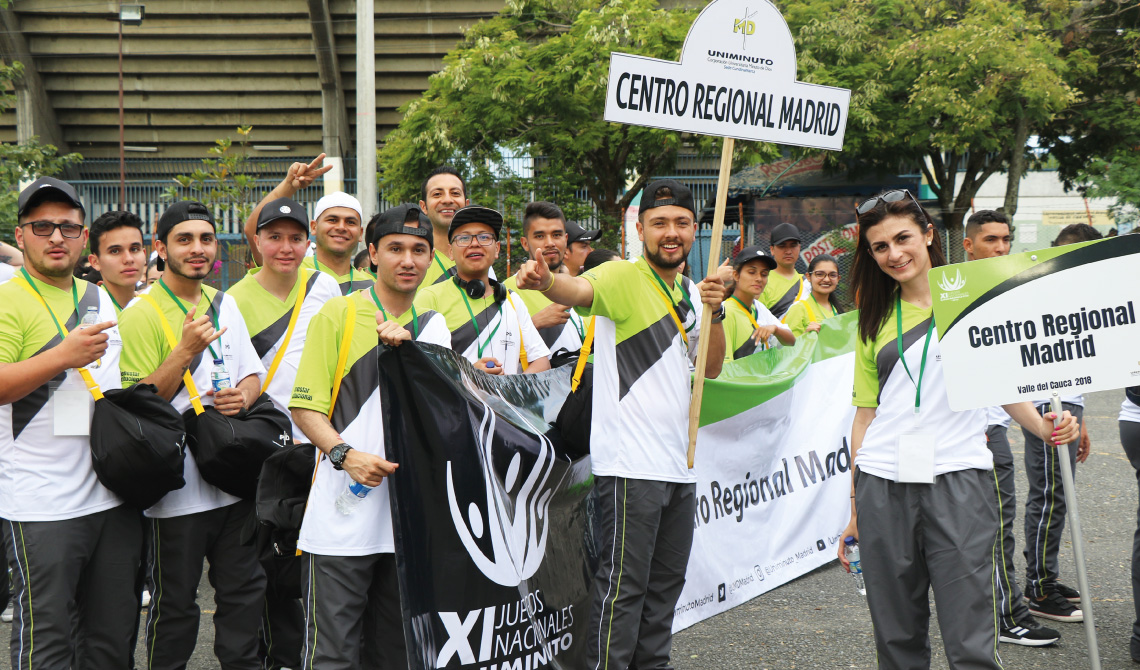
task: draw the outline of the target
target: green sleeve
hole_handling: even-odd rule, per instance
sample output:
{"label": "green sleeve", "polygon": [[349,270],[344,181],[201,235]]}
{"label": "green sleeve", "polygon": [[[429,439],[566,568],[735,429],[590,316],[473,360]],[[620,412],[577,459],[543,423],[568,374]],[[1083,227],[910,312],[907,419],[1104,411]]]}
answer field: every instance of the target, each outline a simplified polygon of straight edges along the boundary
{"label": "green sleeve", "polygon": [[856,342],[854,379],[853,390],[853,405],[859,407],[868,407],[873,408],[878,406],[879,384],[878,374],[875,356],[875,340],[868,342],[859,337]]}
{"label": "green sleeve", "polygon": [[788,326],[797,338],[803,336],[810,322],[806,308],[802,301],[796,301],[789,309],[781,322]]}
{"label": "green sleeve", "polygon": [[23,325],[17,309],[5,309],[0,311],[0,363],[12,363],[20,361],[24,343],[25,334]]}
{"label": "green sleeve", "polygon": [[154,372],[170,353],[170,348],[150,304],[141,301],[128,308],[124,309],[119,318],[119,329],[123,344],[120,359],[121,386],[125,388],[137,383]]}
{"label": "green sleeve", "polygon": [[327,414],[331,405],[331,393],[337,365],[345,318],[346,308],[345,300],[336,299],[326,303],[310,321],[307,330],[305,344],[299,364],[289,406],[316,411]]}
{"label": "green sleeve", "polygon": [[580,275],[592,284],[594,292],[593,301],[589,308],[578,308],[578,312],[583,316],[601,316],[609,318],[616,323],[624,320],[636,310],[635,302],[641,291],[631,290],[642,282],[641,273],[634,263],[620,262],[604,263]]}

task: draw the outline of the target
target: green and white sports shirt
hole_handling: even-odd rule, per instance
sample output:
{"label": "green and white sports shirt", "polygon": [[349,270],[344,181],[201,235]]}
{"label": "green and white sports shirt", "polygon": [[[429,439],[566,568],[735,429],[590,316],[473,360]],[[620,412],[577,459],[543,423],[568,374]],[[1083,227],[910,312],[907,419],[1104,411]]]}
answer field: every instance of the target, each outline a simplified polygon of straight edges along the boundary
{"label": "green and white sports shirt", "polygon": [[[266,391],[276,408],[289,415],[288,406],[310,321],[323,305],[341,295],[339,286],[332,275],[301,267],[297,282],[285,300],[281,300],[261,286],[255,277],[264,268],[255,268],[226,292],[235,300],[246,323],[253,346],[267,372],[283,343],[301,285],[306,285],[305,297],[286,351]],[[293,436],[296,442],[310,442],[294,423]]]}
{"label": "green and white sports shirt", "polygon": [[[696,482],[696,474],[687,467],[688,414],[691,397],[690,355],[695,355],[700,317],[701,302],[689,304],[684,286],[678,281],[662,290],[644,257],[632,262],[607,262],[581,275],[594,287],[594,298],[590,308],[577,308],[582,316],[595,316],[594,366],[591,441],[592,472],[596,475],[671,482]],[[688,344],[682,336],[666,303],[667,296],[688,332]]]}
{"label": "green and white sports shirt", "polygon": [[[327,414],[349,306],[353,309],[354,327],[344,374],[331,421],[346,443],[363,452],[384,457],[385,453],[377,352],[376,316],[378,309],[369,291],[359,291],[346,297],[329,300],[312,319],[289,405]],[[351,481],[346,472],[336,470],[318,450],[316,454],[319,464],[297,544],[302,550],[319,555],[359,556],[395,552],[387,480],[368,495],[351,517],[335,510],[335,500]],[[443,318],[435,312],[416,310],[413,325],[413,310],[394,318],[412,333],[417,341],[450,347],[450,336]]]}
{"label": "green and white sports shirt", "polygon": [[[734,298],[730,298],[724,302],[725,316],[723,325],[726,348],[726,362],[742,358],[764,349],[770,349],[779,345],[779,341],[774,334],[759,346],[751,337],[756,330],[741,304]],[[759,326],[773,325],[787,329],[759,300],[754,300],[751,306],[751,315]]]}
{"label": "green and white sports shirt", "polygon": [[302,261],[302,268],[318,270],[334,278],[340,286],[341,294],[346,295],[357,290],[366,289],[373,285],[375,278],[369,273],[351,267],[348,274],[337,276],[324,264],[317,268],[318,262],[315,255],[305,257]]}
{"label": "green and white sports shirt", "polygon": [[789,279],[774,270],[769,273],[769,278],[764,290],[759,297],[759,301],[778,319],[782,319],[789,309],[796,301],[804,299],[811,294],[810,282],[806,276],[796,273],[794,278]]}
{"label": "green and white sports shirt", "polygon": [[949,408],[936,327],[931,335],[925,370],[921,377],[921,405],[919,415],[915,416],[916,383],[920,381],[923,349],[932,316],[931,308],[920,308],[902,301],[902,339],[906,368],[899,359],[896,316],[893,308],[873,341],[856,340],[853,404],[858,407],[876,408],[876,415],[866,432],[854,462],[863,472],[897,482],[897,447],[899,436],[917,426],[935,438],[937,444],[930,444],[934,451],[935,475],[967,469],[993,469],[992,454],[986,446],[986,409],[955,412]]}

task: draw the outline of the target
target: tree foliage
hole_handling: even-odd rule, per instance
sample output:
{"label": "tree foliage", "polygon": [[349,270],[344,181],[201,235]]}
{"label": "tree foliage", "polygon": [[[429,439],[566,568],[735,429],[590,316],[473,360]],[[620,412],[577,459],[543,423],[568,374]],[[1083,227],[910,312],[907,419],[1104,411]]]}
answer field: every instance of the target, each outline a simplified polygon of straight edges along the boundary
{"label": "tree foliage", "polygon": [[[661,9],[655,0],[510,0],[500,16],[475,24],[445,60],[443,70],[432,77],[427,91],[400,110],[405,114],[398,128],[389,135],[379,157],[383,184],[399,200],[417,199],[421,180],[437,164],[451,162],[466,172],[471,199],[496,200],[503,188],[512,204],[535,198],[570,204],[576,193],[584,195],[612,230],[622,211],[649,178],[666,172],[674,165],[679,148],[688,143],[707,153],[717,152],[720,143],[714,138],[685,136],[681,133],[605,122],[603,116],[611,50],[676,60],[697,11],[689,9]],[[536,166],[533,180],[513,175],[503,158],[504,151],[548,159]],[[774,146],[737,143],[738,163],[778,155]]]}
{"label": "tree foliage", "polygon": [[169,187],[163,195],[164,200],[192,199],[200,202],[213,211],[216,220],[221,221],[227,211],[235,211],[238,221],[245,222],[255,205],[254,191],[256,178],[247,172],[250,167],[246,146],[253,126],[239,126],[236,130],[239,136],[238,147],[234,152],[233,140],[229,138],[216,139],[214,145],[207,150],[208,156],[202,160],[203,167],[188,175],[178,175],[174,177],[180,186]]}
{"label": "tree foliage", "polygon": [[[17,202],[20,182],[58,174],[69,166],[83,160],[79,153],[60,155],[56,146],[39,143],[34,136],[30,141],[23,144],[0,143],[0,241],[14,242],[13,232],[17,218]],[[15,62],[10,65],[0,65],[0,111],[8,109],[15,103],[15,95],[9,92],[12,83],[22,75],[23,67],[21,63]]]}

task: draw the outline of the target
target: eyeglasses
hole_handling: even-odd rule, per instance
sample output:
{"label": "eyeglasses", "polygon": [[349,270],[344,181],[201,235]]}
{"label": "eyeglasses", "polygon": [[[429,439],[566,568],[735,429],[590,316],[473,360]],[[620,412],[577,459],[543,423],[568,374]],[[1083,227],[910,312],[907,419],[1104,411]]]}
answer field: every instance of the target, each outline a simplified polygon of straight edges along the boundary
{"label": "eyeglasses", "polygon": [[456,235],[452,240],[452,244],[462,248],[469,247],[473,242],[477,241],[478,245],[484,247],[491,246],[496,240],[495,236],[489,233],[481,233],[477,235],[465,234]]}
{"label": "eyeglasses", "polygon": [[827,279],[836,280],[840,277],[838,272],[815,271],[810,274],[816,279],[821,280]]}
{"label": "eyeglasses", "polygon": [[49,221],[36,221],[32,222],[27,222],[21,225],[31,226],[34,235],[42,237],[51,237],[54,233],[57,228],[64,238],[75,239],[80,237],[84,229],[83,224],[67,223],[56,223]]}
{"label": "eyeglasses", "polygon": [[909,190],[903,189],[897,189],[871,198],[861,203],[856,206],[856,211],[859,216],[872,210],[881,203],[890,203],[897,202],[908,196],[921,211],[921,205],[914,197]]}

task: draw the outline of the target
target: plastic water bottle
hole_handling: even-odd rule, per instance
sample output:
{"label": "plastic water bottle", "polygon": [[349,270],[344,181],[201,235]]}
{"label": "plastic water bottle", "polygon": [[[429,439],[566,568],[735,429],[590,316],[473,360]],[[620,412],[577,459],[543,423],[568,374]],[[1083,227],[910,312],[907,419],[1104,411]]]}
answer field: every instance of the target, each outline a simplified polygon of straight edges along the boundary
{"label": "plastic water bottle", "polygon": [[[80,327],[91,326],[99,323],[98,306],[87,306],[86,312],[81,320]],[[90,370],[98,369],[101,365],[101,358],[85,366]]]}
{"label": "plastic water bottle", "polygon": [[850,572],[856,583],[856,589],[858,593],[865,596],[866,592],[863,575],[861,569],[859,546],[855,539],[848,535],[844,540],[845,545],[844,552],[849,564]]}
{"label": "plastic water bottle", "polygon": [[214,359],[213,363],[213,367],[211,371],[211,384],[215,393],[232,386],[230,375],[224,364],[223,359]]}
{"label": "plastic water bottle", "polygon": [[349,484],[336,500],[335,505],[336,509],[342,514],[349,515],[353,514],[361,503],[372,489],[372,488],[351,479]]}

